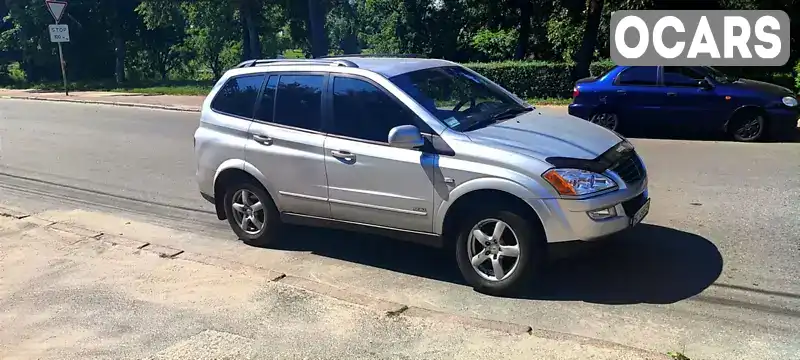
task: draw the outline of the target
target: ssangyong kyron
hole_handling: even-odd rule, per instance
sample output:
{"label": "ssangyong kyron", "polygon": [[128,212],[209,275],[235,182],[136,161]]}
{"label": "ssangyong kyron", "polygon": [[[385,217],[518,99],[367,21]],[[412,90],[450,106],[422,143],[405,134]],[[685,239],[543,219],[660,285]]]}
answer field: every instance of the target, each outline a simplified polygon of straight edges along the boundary
{"label": "ssangyong kyron", "polygon": [[[194,145],[197,162],[197,179],[202,195],[214,204],[219,220],[227,219],[237,236],[247,242],[268,245],[277,239],[282,223],[341,228],[388,236],[452,250],[465,280],[477,290],[492,294],[507,294],[529,283],[545,261],[549,243],[598,239],[634,226],[648,214],[647,172],[633,145],[613,131],[574,117],[543,115],[521,99],[476,72],[449,61],[418,58],[349,56],[323,59],[293,60],[283,59],[246,61],[224,74],[205,101]],[[283,241],[292,241],[292,235],[280,232]]]}

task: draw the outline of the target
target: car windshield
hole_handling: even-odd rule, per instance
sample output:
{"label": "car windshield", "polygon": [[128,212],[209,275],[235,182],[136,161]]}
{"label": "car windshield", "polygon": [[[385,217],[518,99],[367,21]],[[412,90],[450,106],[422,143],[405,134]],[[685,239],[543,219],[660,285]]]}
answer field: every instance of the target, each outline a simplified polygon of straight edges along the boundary
{"label": "car windshield", "polygon": [[734,76],[728,75],[717,69],[709,66],[702,66],[701,68],[707,75],[711,77],[716,81],[722,83],[730,83],[738,79]]}
{"label": "car windshield", "polygon": [[389,79],[413,98],[447,126],[458,131],[470,131],[531,110],[516,101],[496,86],[460,66],[446,66],[419,70],[402,74]]}

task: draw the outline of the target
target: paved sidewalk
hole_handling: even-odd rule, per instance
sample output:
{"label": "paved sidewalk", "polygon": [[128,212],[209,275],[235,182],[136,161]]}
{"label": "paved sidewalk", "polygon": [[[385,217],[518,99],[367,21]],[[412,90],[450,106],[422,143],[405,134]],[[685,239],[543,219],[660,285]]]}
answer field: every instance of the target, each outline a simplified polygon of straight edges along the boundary
{"label": "paved sidewalk", "polygon": [[199,111],[204,100],[204,96],[149,95],[128,93],[110,92],[87,92],[83,91],[71,92],[68,97],[62,92],[57,92],[37,90],[32,89],[24,90],[0,89],[0,98],[6,98],[38,100],[100,104],[152,108],[169,110],[186,111],[195,112]]}
{"label": "paved sidewalk", "polygon": [[[29,215],[17,210],[0,209],[0,302],[4,311],[0,315],[0,359],[187,359],[479,359],[488,358],[536,360],[540,359],[667,360],[667,356],[595,340],[543,331],[515,332],[476,325],[460,317],[411,307],[390,311],[374,302],[352,303],[342,289],[329,293],[321,283],[186,251],[164,247],[149,242],[150,238],[175,236],[174,231],[118,218],[113,232],[88,229],[68,221],[73,214],[58,212]],[[146,232],[137,231],[129,238],[126,226],[149,228]],[[148,241],[136,239],[144,234]]]}

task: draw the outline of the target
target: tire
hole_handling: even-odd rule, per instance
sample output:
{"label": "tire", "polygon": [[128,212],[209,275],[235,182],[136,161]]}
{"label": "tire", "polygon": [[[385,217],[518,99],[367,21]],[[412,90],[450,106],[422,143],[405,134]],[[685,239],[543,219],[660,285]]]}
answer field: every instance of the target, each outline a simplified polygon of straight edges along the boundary
{"label": "tire", "polygon": [[610,112],[601,111],[592,115],[589,120],[590,122],[608,129],[614,131],[619,131],[620,127],[620,121],[619,117],[616,113]]}
{"label": "tire", "polygon": [[[460,223],[455,247],[457,264],[466,282],[477,291],[490,295],[503,296],[512,296],[518,294],[529,287],[534,279],[541,271],[547,257],[546,253],[547,249],[545,236],[540,226],[524,216],[522,212],[497,207],[481,209],[468,214]],[[479,226],[486,235],[492,235],[495,223],[486,221],[499,220],[508,226],[501,237],[503,240],[501,244],[510,245],[515,236],[518,247],[518,255],[515,267],[510,265],[512,260],[503,260],[510,257],[499,255],[498,259],[504,271],[504,276],[499,281],[488,274],[488,269],[492,269],[491,273],[495,273],[492,255],[478,265],[479,270],[473,267],[472,259],[475,254],[480,253],[486,254],[487,247],[478,252],[479,247],[474,243],[475,236],[470,236],[474,229]]]}
{"label": "tire", "polygon": [[728,127],[729,132],[735,141],[742,142],[755,142],[763,138],[765,133],[765,116],[759,111],[743,111],[734,115],[729,124]]}
{"label": "tire", "polygon": [[[261,247],[271,245],[277,240],[281,226],[280,215],[271,197],[261,185],[248,180],[230,185],[225,189],[224,206],[227,219],[231,228],[241,240],[248,244]],[[244,229],[240,223],[247,214],[247,207],[251,210],[249,217],[255,220],[250,220],[245,225],[248,229]],[[243,204],[242,195],[247,194],[249,205],[245,204],[245,213],[236,210],[235,207],[241,208]],[[260,211],[257,206],[257,202],[261,204]],[[263,226],[257,227],[260,222]]]}

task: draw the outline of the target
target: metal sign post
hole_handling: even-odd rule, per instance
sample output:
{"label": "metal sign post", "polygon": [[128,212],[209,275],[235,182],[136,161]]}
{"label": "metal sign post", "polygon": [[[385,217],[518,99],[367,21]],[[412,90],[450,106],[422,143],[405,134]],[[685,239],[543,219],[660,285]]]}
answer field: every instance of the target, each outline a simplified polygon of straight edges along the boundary
{"label": "metal sign post", "polygon": [[62,45],[63,42],[69,42],[69,32],[68,25],[64,24],[58,24],[65,11],[67,5],[67,1],[49,0],[45,0],[46,6],[53,17],[55,21],[56,25],[48,25],[51,41],[57,43],[62,76],[64,87],[65,95],[69,96],[65,65],[63,54]]}

